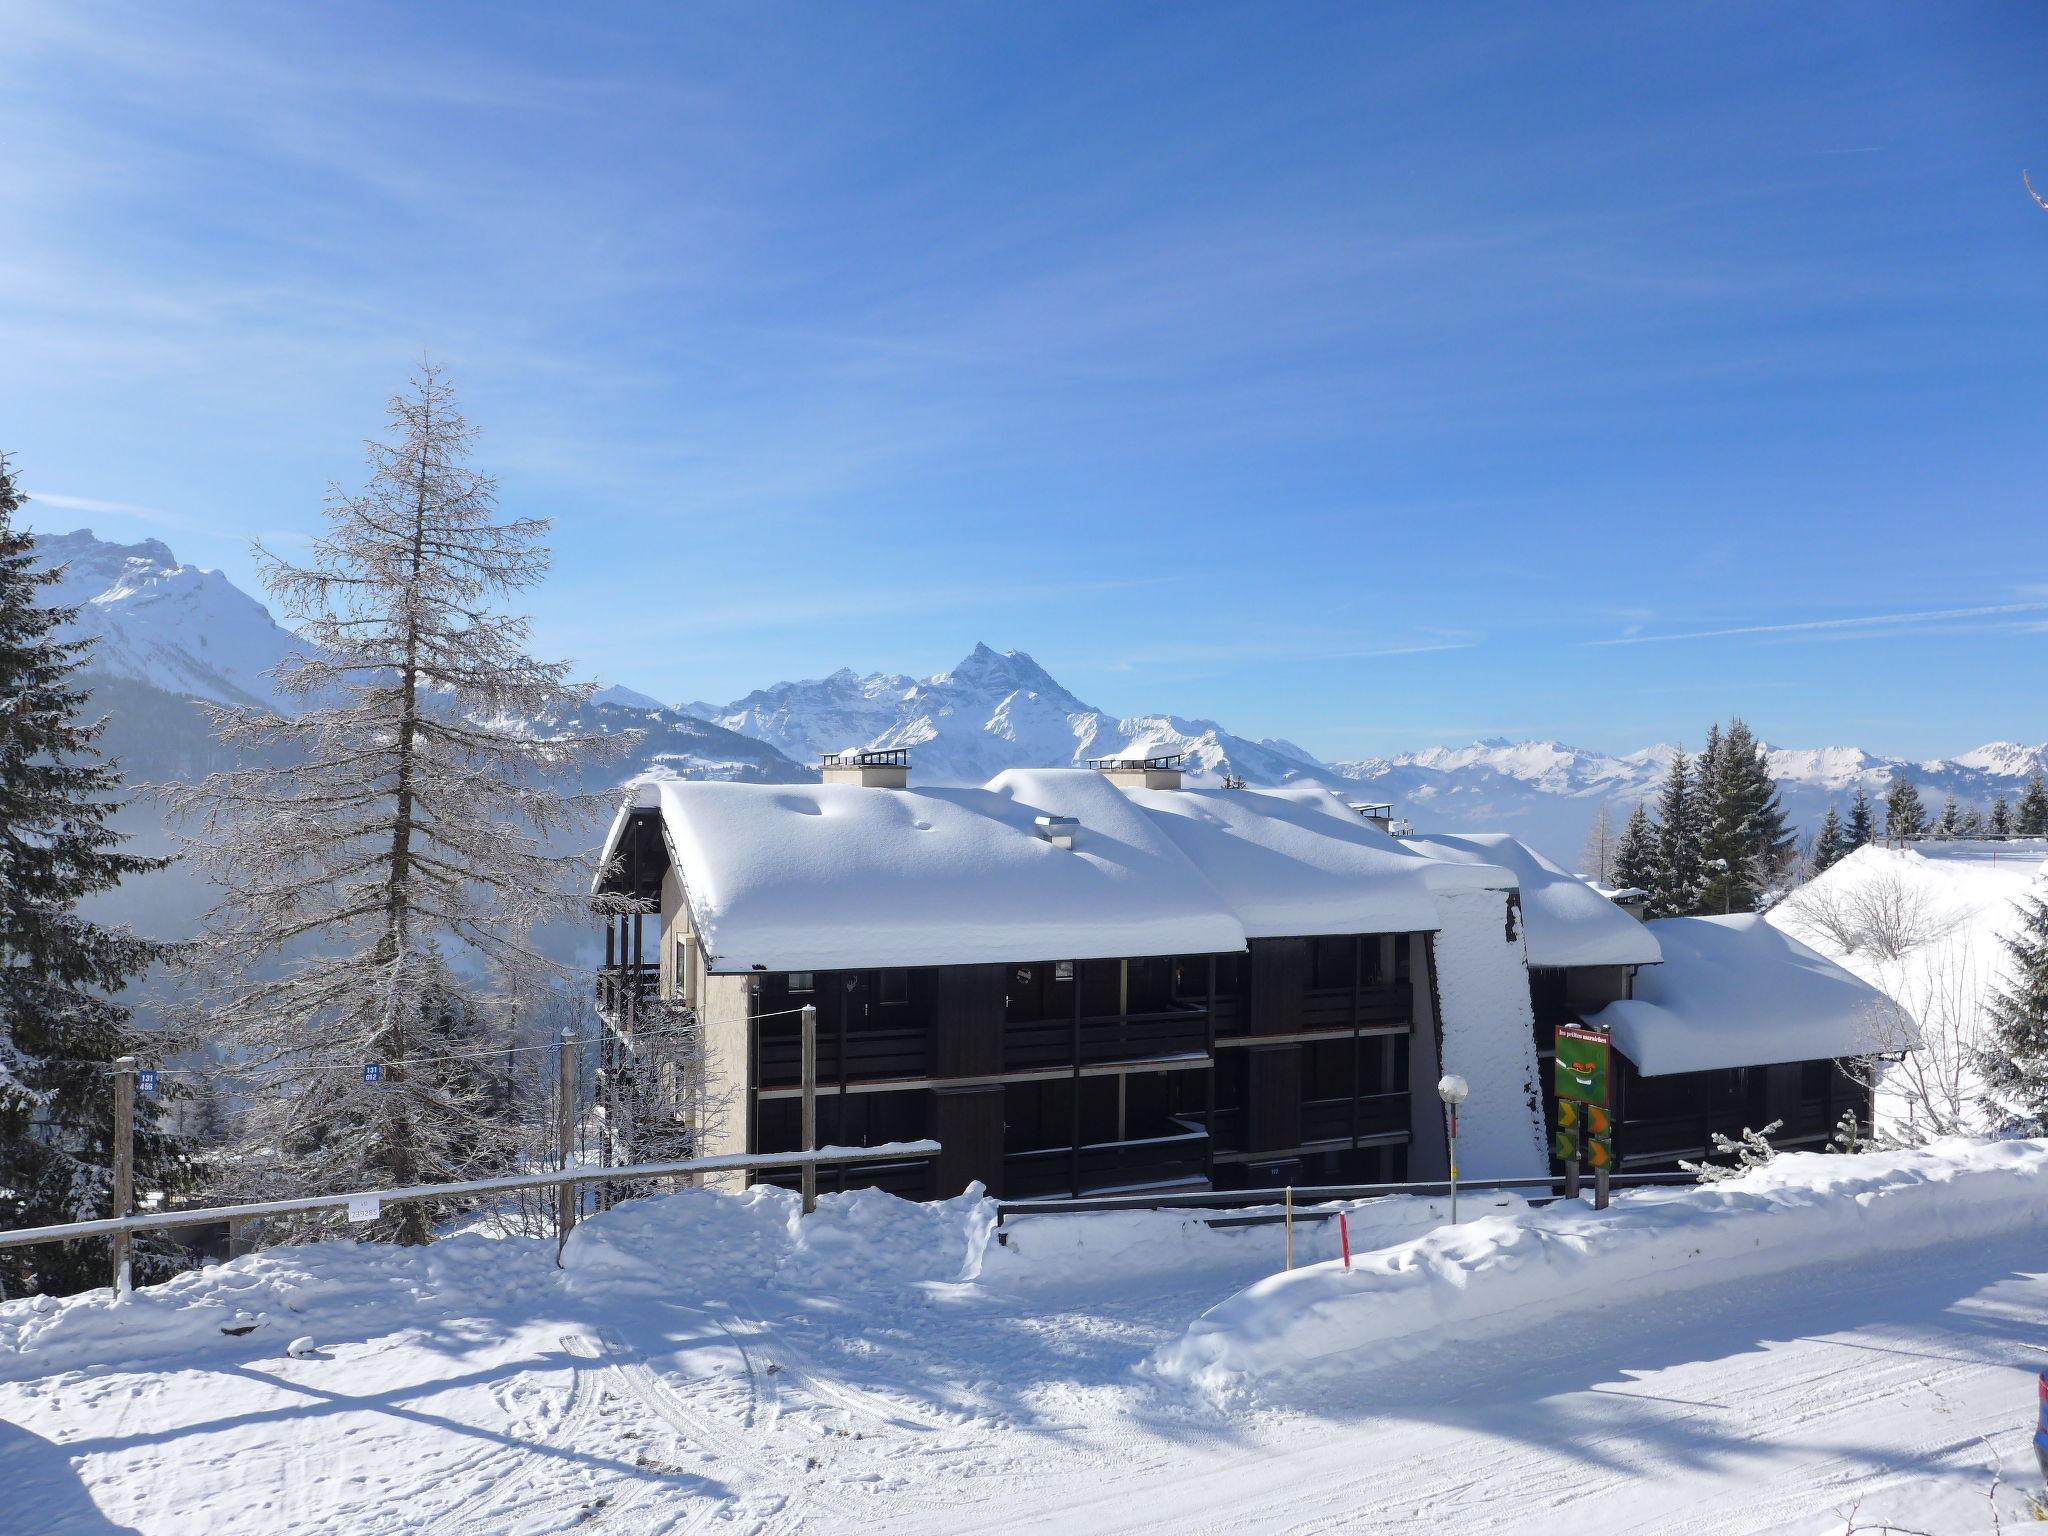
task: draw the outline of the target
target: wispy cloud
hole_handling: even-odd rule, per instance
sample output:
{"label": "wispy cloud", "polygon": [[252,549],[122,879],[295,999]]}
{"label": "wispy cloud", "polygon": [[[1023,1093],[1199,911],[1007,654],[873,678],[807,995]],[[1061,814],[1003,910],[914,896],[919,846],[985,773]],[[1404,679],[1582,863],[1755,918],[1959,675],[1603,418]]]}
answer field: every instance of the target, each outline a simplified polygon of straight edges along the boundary
{"label": "wispy cloud", "polygon": [[1603,647],[1726,638],[1806,634],[1831,634],[1840,638],[1876,638],[1907,628],[1938,623],[2048,611],[2048,602],[2033,601],[1933,610],[1926,610],[1773,624],[1740,626],[1662,634],[1630,634],[1582,642],[1584,646]]}
{"label": "wispy cloud", "polygon": [[188,528],[195,526],[191,519],[157,508],[132,503],[35,490],[26,493],[30,503],[67,511],[126,516],[167,527]]}

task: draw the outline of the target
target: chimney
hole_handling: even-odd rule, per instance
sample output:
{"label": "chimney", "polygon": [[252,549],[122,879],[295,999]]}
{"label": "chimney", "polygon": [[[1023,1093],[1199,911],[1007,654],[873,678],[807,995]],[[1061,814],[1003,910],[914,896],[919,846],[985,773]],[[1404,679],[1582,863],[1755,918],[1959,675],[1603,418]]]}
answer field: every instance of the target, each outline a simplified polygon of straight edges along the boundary
{"label": "chimney", "polygon": [[1608,892],[1610,899],[1622,910],[1640,922],[1647,922],[1647,909],[1650,898],[1647,892],[1635,887]]}
{"label": "chimney", "polygon": [[1183,756],[1179,754],[1154,756],[1108,757],[1088,760],[1088,767],[1100,772],[1114,784],[1123,787],[1175,790],[1181,788]]}
{"label": "chimney", "polygon": [[1034,818],[1039,835],[1054,846],[1064,849],[1072,849],[1078,832],[1078,821],[1074,817],[1050,815],[1040,815]]}
{"label": "chimney", "polygon": [[871,788],[902,789],[908,787],[909,755],[908,749],[850,749],[844,752],[825,754],[821,767],[822,780],[827,784],[848,784]]}

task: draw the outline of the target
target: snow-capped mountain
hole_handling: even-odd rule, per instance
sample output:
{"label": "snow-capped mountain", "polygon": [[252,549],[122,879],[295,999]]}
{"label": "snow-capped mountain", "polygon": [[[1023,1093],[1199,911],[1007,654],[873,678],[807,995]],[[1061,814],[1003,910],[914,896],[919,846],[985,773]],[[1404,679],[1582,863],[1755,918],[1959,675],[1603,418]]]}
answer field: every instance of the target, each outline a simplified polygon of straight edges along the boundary
{"label": "snow-capped mountain", "polygon": [[[669,710],[647,693],[614,684],[593,699],[591,719],[647,733],[634,762],[603,770],[613,779],[638,771],[778,783],[809,779],[821,754],[853,747],[909,747],[921,783],[977,783],[1009,767],[1071,765],[1099,756],[1178,752],[1198,781],[1234,775],[1258,785],[1312,779],[1353,798],[1390,802],[1419,828],[1511,831],[1555,859],[1575,862],[1587,827],[1604,802],[1617,820],[1657,791],[1675,749],[1661,744],[1621,755],[1590,751],[1554,741],[1489,740],[1373,758],[1324,763],[1291,741],[1239,737],[1214,721],[1159,714],[1115,716],[1079,698],[1024,652],[978,645],[958,665],[930,677],[842,670],[823,678],[774,684],[723,706],[694,701]],[[183,564],[158,540],[119,546],[80,531],[38,538],[39,554],[65,570],[49,601],[82,605],[77,630],[100,638],[91,670],[144,688],[120,693],[108,744],[138,776],[179,777],[221,764],[203,719],[188,700],[276,702],[266,673],[300,642],[221,573]],[[1769,749],[1769,764],[1793,821],[1810,828],[1831,800],[1843,804],[1859,785],[1877,799],[1898,772],[1910,773],[1932,808],[1950,793],[1975,806],[2016,795],[2027,774],[2048,768],[2048,747],[1997,741],[1950,758],[1918,763],[1845,746]]]}
{"label": "snow-capped mountain", "polygon": [[[912,748],[916,777],[925,782],[978,782],[1006,767],[1068,765],[1096,756],[1181,752],[1197,779],[1235,775],[1262,785],[1310,778],[1355,798],[1388,801],[1418,826],[1448,830],[1507,830],[1567,864],[1576,860],[1587,828],[1604,802],[1618,822],[1636,803],[1655,797],[1677,748],[1662,743],[1624,754],[1599,753],[1553,741],[1489,740],[1374,758],[1324,763],[1291,742],[1238,737],[1214,722],[1166,715],[1113,716],[1077,698],[1025,653],[978,646],[958,666],[928,678],[842,670],[825,678],[777,684],[720,707],[695,701],[680,707],[734,731],[758,737],[800,761],[814,764],[822,753],[860,746]],[[1843,803],[1859,784],[1876,800],[1899,772],[1908,772],[1934,807],[1949,793],[1981,807],[2001,793],[2014,798],[2027,773],[2048,768],[2048,748],[1994,743],[1952,759],[1923,762],[1877,756],[1856,747],[1770,748],[1768,761],[1794,823],[1811,827],[1831,800]]]}
{"label": "snow-capped mountain", "polygon": [[[40,562],[63,570],[42,601],[81,610],[66,633],[97,638],[87,669],[102,679],[98,698],[111,717],[104,745],[137,778],[184,778],[227,765],[203,714],[191,700],[287,707],[267,674],[302,642],[275,622],[266,606],[234,585],[224,574],[181,563],[160,540],[120,546],[83,529],[35,539]],[[635,762],[603,769],[613,780],[639,770],[755,782],[794,782],[813,776],[766,742],[722,729],[631,689],[615,686],[600,691],[578,718],[580,728],[640,730],[643,734]]]}
{"label": "snow-capped mountain", "polygon": [[224,704],[276,703],[277,695],[268,673],[300,646],[296,636],[276,623],[265,605],[237,588],[223,573],[179,562],[168,547],[156,539],[126,546],[100,540],[88,529],[36,538],[37,553],[46,564],[63,568],[61,579],[45,592],[44,602],[81,608],[73,630],[98,637],[93,669]]}
{"label": "snow-capped mountain", "polygon": [[1077,698],[1024,652],[980,645],[949,671],[922,679],[880,672],[863,677],[845,668],[824,678],[777,684],[723,706],[681,705],[728,729],[758,737],[801,761],[816,763],[822,754],[853,747],[911,748],[918,777],[925,782],[977,783],[1008,767],[1074,765],[1095,756],[1182,753],[1195,774],[1218,777],[1231,772],[1260,783],[1278,783],[1309,775],[1335,784],[1343,775],[1287,742],[1256,742],[1233,735],[1214,722],[1167,715],[1113,716]]}

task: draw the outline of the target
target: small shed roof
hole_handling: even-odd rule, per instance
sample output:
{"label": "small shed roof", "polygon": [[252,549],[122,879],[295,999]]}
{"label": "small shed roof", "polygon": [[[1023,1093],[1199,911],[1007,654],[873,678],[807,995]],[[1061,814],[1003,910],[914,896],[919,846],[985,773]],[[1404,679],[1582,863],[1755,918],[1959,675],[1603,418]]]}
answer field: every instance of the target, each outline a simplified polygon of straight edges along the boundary
{"label": "small shed roof", "polygon": [[1587,1021],[1612,1032],[1616,1047],[1646,1076],[1862,1055],[1897,1045],[1897,1003],[1757,915],[1660,918],[1647,924],[1663,952],[1663,964],[1637,974],[1634,998],[1610,1003]]}

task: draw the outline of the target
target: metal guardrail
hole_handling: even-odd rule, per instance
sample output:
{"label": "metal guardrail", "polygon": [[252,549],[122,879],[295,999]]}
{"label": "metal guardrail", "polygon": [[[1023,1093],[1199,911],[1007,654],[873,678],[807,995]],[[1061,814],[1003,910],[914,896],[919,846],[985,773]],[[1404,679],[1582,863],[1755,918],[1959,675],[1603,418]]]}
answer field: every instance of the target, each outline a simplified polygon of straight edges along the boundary
{"label": "metal guardrail", "polygon": [[[1161,1209],[1222,1210],[1281,1204],[1289,1194],[1285,1188],[1251,1190],[1210,1190],[1162,1194],[1009,1201],[997,1201],[997,1227],[1012,1218],[1031,1215],[1055,1215]],[[1304,1219],[1299,1210],[1302,1203],[1366,1199],[1403,1194],[1448,1194],[1452,1185],[1448,1180],[1329,1186],[1296,1186],[1291,1189],[1297,1220]],[[1460,1176],[1457,1187],[1466,1194],[1503,1189],[1560,1189],[1566,1183],[1564,1175],[1490,1179]],[[1612,1174],[1610,1183],[1617,1188],[1695,1183],[1695,1175],[1686,1173]]]}
{"label": "metal guardrail", "polygon": [[580,1165],[565,1169],[444,1184],[415,1186],[109,1218],[34,1228],[0,1230],[0,1247],[14,1247],[103,1235],[126,1234],[347,1207],[353,1202],[368,1200],[383,1202],[493,1194],[528,1188],[558,1187],[609,1181],[757,1169],[776,1169],[908,1159],[933,1155],[942,1149],[937,1141],[923,1140],[864,1147],[824,1147],[809,1151],[721,1156],[603,1168]]}

